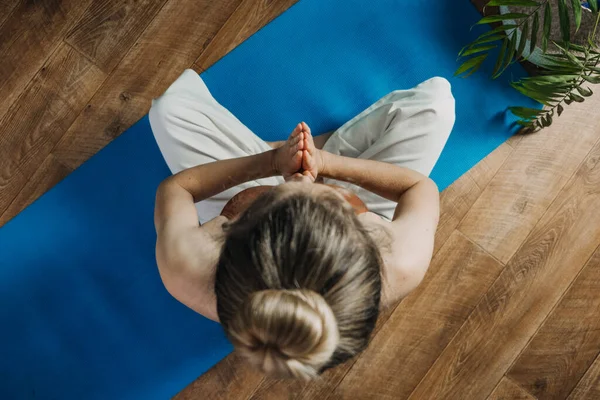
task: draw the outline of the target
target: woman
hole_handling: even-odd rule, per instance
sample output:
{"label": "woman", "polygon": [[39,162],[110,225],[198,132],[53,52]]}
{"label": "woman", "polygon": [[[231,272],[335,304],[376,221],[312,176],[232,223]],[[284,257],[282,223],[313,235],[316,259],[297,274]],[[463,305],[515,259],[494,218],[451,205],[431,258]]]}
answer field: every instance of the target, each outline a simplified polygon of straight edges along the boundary
{"label": "woman", "polygon": [[265,143],[215,100],[202,80],[193,70],[186,70],[159,99],[153,102],[149,118],[157,142],[166,161],[174,175],[161,183],[156,196],[157,263],[165,287],[176,299],[206,317],[220,322],[234,347],[265,373],[278,377],[311,378],[359,353],[366,347],[381,307],[400,300],[420,283],[430,263],[439,215],[439,195],[436,185],[427,177],[442,151],[454,123],[454,102],[448,81],[435,77],[412,89],[390,93],[332,133],[314,138],[306,122],[299,123],[285,142]]}

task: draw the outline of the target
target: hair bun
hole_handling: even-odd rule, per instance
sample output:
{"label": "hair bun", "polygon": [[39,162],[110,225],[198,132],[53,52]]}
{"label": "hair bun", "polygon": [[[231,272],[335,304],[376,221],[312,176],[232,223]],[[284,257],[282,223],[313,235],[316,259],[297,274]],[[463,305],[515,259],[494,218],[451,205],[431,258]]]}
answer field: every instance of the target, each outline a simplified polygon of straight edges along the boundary
{"label": "hair bun", "polygon": [[315,377],[323,365],[329,361],[339,343],[339,334],[336,319],[330,307],[321,295],[311,290],[266,290],[253,293],[236,316],[230,322],[228,332],[236,350],[246,356],[250,362],[265,373],[279,378],[288,377],[309,379]]}

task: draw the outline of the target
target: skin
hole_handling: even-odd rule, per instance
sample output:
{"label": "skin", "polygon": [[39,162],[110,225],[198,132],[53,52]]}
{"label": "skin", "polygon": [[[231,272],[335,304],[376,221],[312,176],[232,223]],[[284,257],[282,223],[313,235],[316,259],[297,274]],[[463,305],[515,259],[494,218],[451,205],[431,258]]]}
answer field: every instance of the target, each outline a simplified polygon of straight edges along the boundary
{"label": "skin", "polygon": [[[398,204],[391,223],[370,212],[358,215],[361,222],[367,226],[381,227],[370,231],[379,232],[383,229],[392,240],[380,248],[384,263],[382,267],[383,283],[382,306],[392,305],[407,295],[422,281],[432,258],[435,232],[439,221],[439,191],[434,182],[416,171],[382,162],[343,157],[321,150],[330,133],[315,141],[307,124],[303,122],[296,126],[287,141],[271,143],[272,150],[253,156],[219,161],[190,168],[168,178],[161,183],[156,193],[155,224],[157,233],[156,256],[160,274],[166,288],[174,298],[206,317],[218,322],[214,289],[215,273],[223,238],[222,225],[228,218],[220,216],[200,226],[194,203],[213,196],[227,189],[248,181],[282,174],[287,182],[272,189],[283,193],[306,192],[318,196],[326,192],[336,193],[341,202],[345,201],[343,196],[328,186],[314,183],[323,177],[351,182]],[[385,242],[375,236],[375,243]]]}

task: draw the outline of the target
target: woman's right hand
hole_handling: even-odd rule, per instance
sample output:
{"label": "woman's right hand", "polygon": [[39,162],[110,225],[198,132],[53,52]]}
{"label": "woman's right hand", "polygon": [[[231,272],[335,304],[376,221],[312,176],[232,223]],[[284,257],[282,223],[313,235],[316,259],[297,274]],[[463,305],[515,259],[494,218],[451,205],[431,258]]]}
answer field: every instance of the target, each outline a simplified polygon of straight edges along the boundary
{"label": "woman's right hand", "polygon": [[313,137],[310,129],[306,123],[302,121],[302,126],[304,134],[304,144],[302,152],[302,175],[307,176],[314,182],[318,177],[319,172],[322,172],[324,168],[324,163],[323,150],[317,149],[314,143]]}

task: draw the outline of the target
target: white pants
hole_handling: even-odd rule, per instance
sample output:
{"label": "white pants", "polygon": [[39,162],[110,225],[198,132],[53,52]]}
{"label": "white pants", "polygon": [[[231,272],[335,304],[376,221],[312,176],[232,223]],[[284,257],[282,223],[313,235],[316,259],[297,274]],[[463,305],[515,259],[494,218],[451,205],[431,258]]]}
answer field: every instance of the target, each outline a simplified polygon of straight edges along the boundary
{"label": "white pants", "polygon": [[[383,97],[335,131],[323,148],[330,153],[351,157],[381,161],[413,169],[425,175],[429,175],[445,145],[455,120],[454,101],[448,80],[437,77],[428,80],[409,90],[396,90]],[[152,102],[149,117],[154,136],[166,162],[173,174],[194,166],[219,160],[247,156],[271,150],[270,146],[251,131],[230,112],[216,101],[199,75],[189,68],[172,84],[162,96]],[[244,183],[196,204],[200,223],[204,223],[218,216],[228,200],[239,192],[247,188],[260,185],[278,185],[285,181],[279,176]],[[353,190],[363,201],[371,211],[391,221],[396,204],[352,184],[325,179],[325,183],[335,183]],[[290,126],[290,132],[284,132],[288,136],[295,126]]]}

